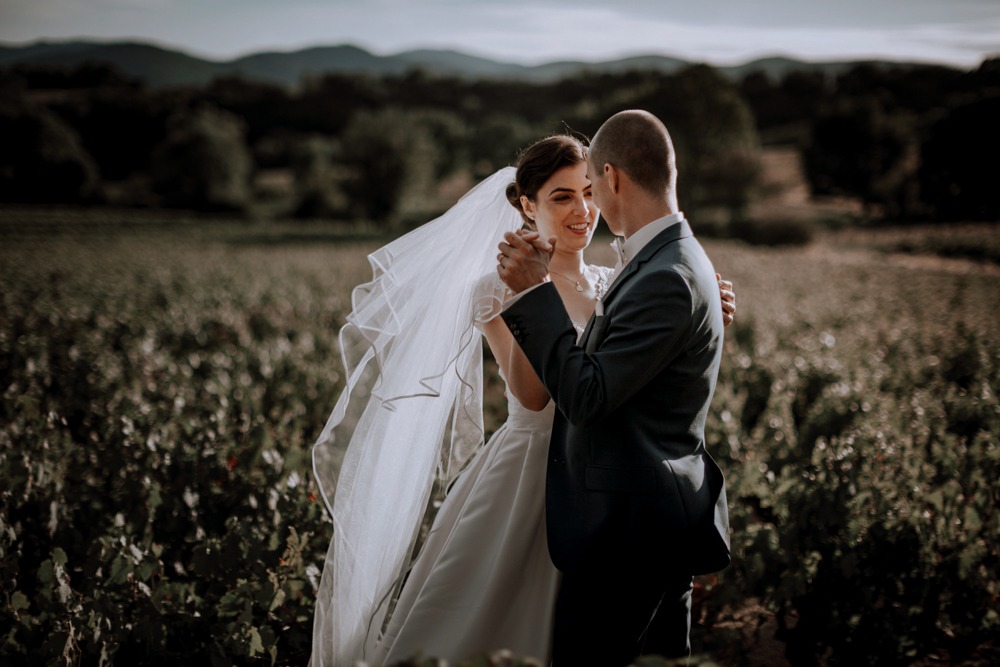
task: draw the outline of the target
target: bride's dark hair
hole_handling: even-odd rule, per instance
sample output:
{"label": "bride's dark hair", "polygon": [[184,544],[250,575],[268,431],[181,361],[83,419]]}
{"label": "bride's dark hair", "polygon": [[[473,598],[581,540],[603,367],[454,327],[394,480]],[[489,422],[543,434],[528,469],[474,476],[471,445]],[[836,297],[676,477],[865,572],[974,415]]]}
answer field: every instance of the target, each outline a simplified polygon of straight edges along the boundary
{"label": "bride's dark hair", "polygon": [[520,199],[522,195],[534,202],[540,188],[559,169],[585,162],[587,158],[587,150],[583,142],[575,137],[567,135],[555,135],[538,140],[520,153],[514,166],[517,168],[515,180],[507,186],[506,195],[511,205],[519,211],[527,228],[534,229],[534,223],[525,213]]}

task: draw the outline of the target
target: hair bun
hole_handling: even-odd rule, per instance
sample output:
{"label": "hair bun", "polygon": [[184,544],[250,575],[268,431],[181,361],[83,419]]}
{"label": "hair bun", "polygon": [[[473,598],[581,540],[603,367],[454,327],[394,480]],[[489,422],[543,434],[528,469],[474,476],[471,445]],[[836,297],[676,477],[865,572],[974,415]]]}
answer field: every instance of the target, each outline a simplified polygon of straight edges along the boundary
{"label": "hair bun", "polygon": [[520,192],[516,182],[512,181],[506,188],[506,197],[510,204],[520,211],[523,210],[520,200]]}

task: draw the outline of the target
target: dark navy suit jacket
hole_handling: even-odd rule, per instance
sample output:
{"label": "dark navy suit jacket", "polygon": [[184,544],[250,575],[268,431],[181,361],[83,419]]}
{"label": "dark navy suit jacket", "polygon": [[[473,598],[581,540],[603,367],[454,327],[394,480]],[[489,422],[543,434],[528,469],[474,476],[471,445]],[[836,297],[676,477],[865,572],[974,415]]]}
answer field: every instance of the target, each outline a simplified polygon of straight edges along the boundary
{"label": "dark navy suit jacket", "polygon": [[646,245],[614,281],[602,301],[603,313],[593,316],[580,340],[552,283],[533,289],[503,311],[503,318],[557,405],[547,470],[546,509],[549,550],[554,564],[563,572],[579,572],[601,567],[662,564],[694,575],[717,571],[730,564],[728,512],[723,474],[705,448],[704,425],[717,381],[723,338],[720,296],[713,266],[684,220],[665,229]]}

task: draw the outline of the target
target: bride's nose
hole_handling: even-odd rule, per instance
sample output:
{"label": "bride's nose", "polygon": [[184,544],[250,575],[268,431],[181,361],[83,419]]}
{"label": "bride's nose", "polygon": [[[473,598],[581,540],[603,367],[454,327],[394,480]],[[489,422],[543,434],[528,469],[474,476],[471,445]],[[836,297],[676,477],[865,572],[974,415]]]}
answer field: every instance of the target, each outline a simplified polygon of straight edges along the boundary
{"label": "bride's nose", "polygon": [[589,217],[589,208],[586,201],[583,196],[574,198],[574,213],[582,217]]}

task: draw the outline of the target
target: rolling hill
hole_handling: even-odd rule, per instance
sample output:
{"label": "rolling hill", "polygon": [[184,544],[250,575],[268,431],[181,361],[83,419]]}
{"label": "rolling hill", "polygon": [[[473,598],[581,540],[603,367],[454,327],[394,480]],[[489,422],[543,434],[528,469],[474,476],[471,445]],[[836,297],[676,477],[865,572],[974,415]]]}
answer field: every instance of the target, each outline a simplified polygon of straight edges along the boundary
{"label": "rolling hill", "polygon": [[[168,47],[138,42],[41,41],[23,45],[0,44],[0,67],[22,64],[67,68],[76,67],[86,62],[107,63],[154,88],[203,85],[220,76],[236,76],[288,86],[297,84],[306,76],[330,73],[361,73],[375,75],[399,75],[419,68],[433,76],[453,76],[465,78],[507,78],[544,83],[583,73],[616,73],[636,69],[672,73],[693,63],[669,56],[647,55],[600,62],[562,61],[531,66],[502,62],[450,50],[413,50],[390,55],[377,55],[353,45],[322,46],[287,52],[260,52],[226,61],[204,59]],[[837,73],[857,64],[853,62],[810,62],[775,56],[732,66],[719,67],[720,71],[737,78],[757,69],[773,76],[781,76],[792,70],[814,70]],[[907,63],[882,63],[875,64],[907,66]]]}

